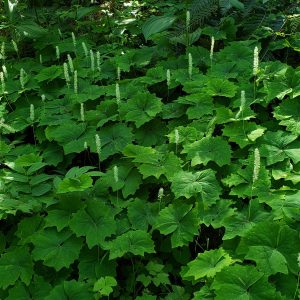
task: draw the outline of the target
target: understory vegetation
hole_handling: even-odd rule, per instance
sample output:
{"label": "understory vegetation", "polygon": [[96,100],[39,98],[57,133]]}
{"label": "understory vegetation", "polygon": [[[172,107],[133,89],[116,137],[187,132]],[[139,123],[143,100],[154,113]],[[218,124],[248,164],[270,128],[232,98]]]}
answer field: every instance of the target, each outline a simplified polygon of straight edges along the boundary
{"label": "understory vegetation", "polygon": [[300,10],[298,1],[255,0],[129,1],[30,1],[4,0],[0,7],[0,300],[90,300],[94,299],[181,300],[299,300],[300,242],[300,67]]}

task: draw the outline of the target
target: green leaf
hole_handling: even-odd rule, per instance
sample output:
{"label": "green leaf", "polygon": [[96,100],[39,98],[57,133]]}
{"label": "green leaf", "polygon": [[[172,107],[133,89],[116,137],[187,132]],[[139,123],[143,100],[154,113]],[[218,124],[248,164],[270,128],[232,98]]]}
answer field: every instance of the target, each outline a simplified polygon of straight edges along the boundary
{"label": "green leaf", "polygon": [[71,219],[72,213],[74,213],[81,209],[83,205],[83,203],[80,198],[80,197],[75,198],[72,193],[71,195],[66,194],[65,193],[64,198],[60,199],[58,203],[55,204],[48,208],[46,217],[44,217],[45,223],[45,227],[56,227],[58,232],[65,228],[69,226],[69,223]]}
{"label": "green leaf", "polygon": [[79,281],[85,281],[94,282],[101,277],[108,276],[116,276],[116,272],[117,262],[114,260],[109,260],[108,252],[102,252],[97,246],[90,250],[86,247],[87,248],[83,248],[80,254],[78,267],[79,271]]}
{"label": "green leaf", "polygon": [[176,19],[175,17],[169,16],[152,16],[151,18],[146,21],[142,27],[142,31],[144,36],[147,41],[153,34],[161,32],[167,29],[173,24]]}
{"label": "green leaf", "polygon": [[222,96],[231,98],[235,96],[237,88],[234,83],[230,82],[229,80],[217,78],[210,78],[208,81],[207,86],[205,90],[209,96]]}
{"label": "green leaf", "polygon": [[78,282],[74,280],[70,280],[72,281],[64,281],[60,284],[55,286],[51,291],[47,297],[45,297],[45,300],[70,300],[68,299],[77,300],[89,300],[93,298],[93,297],[90,291],[89,286],[88,284],[82,282]]}
{"label": "green leaf", "polygon": [[98,279],[95,283],[93,289],[94,292],[97,292],[104,296],[109,296],[113,291],[113,287],[115,287],[117,286],[117,282],[114,277],[108,276]]}
{"label": "green leaf", "polygon": [[237,0],[229,0],[230,4],[234,7],[238,9],[243,10],[244,8],[244,4],[241,2]]}
{"label": "green leaf", "polygon": [[57,193],[62,193],[75,192],[84,191],[89,188],[92,187],[93,183],[93,182],[92,178],[88,175],[87,174],[83,174],[79,176],[74,178],[65,178],[58,184]]}
{"label": "green leaf", "polygon": [[85,131],[85,125],[82,123],[77,123],[74,121],[69,121],[57,126],[48,126],[45,131],[46,138],[50,141],[54,140],[56,141],[61,145],[63,145],[76,139]]}
{"label": "green leaf", "polygon": [[212,98],[204,94],[200,93],[196,93],[194,94],[188,95],[181,97],[180,97],[175,101],[178,103],[183,104],[191,106],[187,108],[186,113],[189,119],[199,119],[203,116],[207,114],[212,114],[214,107],[212,100]]}
{"label": "green leaf", "polygon": [[290,194],[285,193],[284,195],[272,194],[274,195],[267,194],[266,197],[262,197],[262,196],[259,198],[261,202],[267,203],[272,209],[272,213],[274,217],[275,220],[279,220],[284,218],[293,219],[297,221],[300,221],[300,205],[299,201],[300,193],[298,190],[296,193]]}
{"label": "green leaf", "polygon": [[221,189],[216,179],[213,171],[209,169],[201,171],[194,172],[196,173],[183,171],[176,173],[173,178],[171,188],[176,198],[182,197],[189,198],[193,196],[197,197],[199,195],[201,200],[204,202],[205,206],[209,206],[211,204],[215,203],[219,196]]}
{"label": "green leaf", "polygon": [[62,70],[61,66],[53,65],[47,68],[43,68],[35,77],[36,80],[40,82],[45,81],[51,81],[55,79],[56,78],[60,77],[62,74]]}
{"label": "green leaf", "polygon": [[74,237],[70,231],[64,230],[58,233],[54,228],[50,228],[39,232],[31,239],[34,246],[32,253],[34,260],[42,260],[45,265],[54,268],[58,271],[64,267],[69,267],[72,262],[78,258],[80,250],[82,246],[82,240]]}
{"label": "green leaf", "polygon": [[36,23],[28,20],[29,21],[22,21],[20,25],[16,26],[16,29],[23,35],[27,37],[34,38],[38,38],[46,34],[47,32],[47,30],[43,28]]}
{"label": "green leaf", "polygon": [[228,221],[229,223],[230,221],[235,214],[235,208],[231,207],[234,203],[232,201],[223,199],[219,199],[216,203],[207,208],[205,208],[200,202],[199,205],[199,218],[201,222],[202,222],[207,226],[212,225],[214,229],[215,228],[219,228],[223,226],[226,227]]}
{"label": "green leaf", "polygon": [[234,142],[240,146],[240,148],[244,148],[246,146],[255,142],[259,137],[263,135],[266,129],[266,128],[263,127],[251,122],[247,121],[238,121],[240,122],[235,122],[228,124],[225,125],[223,129],[223,134],[229,138],[229,141]]}
{"label": "green leaf", "polygon": [[129,99],[126,104],[121,105],[120,113],[125,115],[125,120],[134,122],[137,128],[154,118],[162,109],[162,103],[160,99],[148,93],[138,93],[138,94]]}
{"label": "green leaf", "polygon": [[[112,125],[101,128],[100,133],[99,131],[99,136],[101,140],[101,146],[102,144],[101,151],[100,160],[102,161],[115,154],[122,152],[125,147],[133,141],[133,137],[132,130],[124,124],[120,123],[118,124]],[[97,153],[96,147],[94,140],[90,147],[93,152]]]}
{"label": "green leaf", "polygon": [[78,236],[85,236],[88,247],[91,248],[94,246],[100,245],[104,242],[106,237],[109,237],[116,232],[116,222],[114,218],[114,214],[112,208],[106,205],[97,199],[91,199],[86,202],[86,207],[80,210],[74,214],[70,222],[70,227],[73,232]]}
{"label": "green leaf", "polygon": [[163,173],[169,180],[173,176],[175,171],[181,169],[181,160],[172,152],[161,152],[157,150],[150,147],[146,147],[135,145],[128,145],[123,152],[125,156],[132,158],[134,163],[137,163],[139,171],[143,176],[145,178],[152,176],[156,177],[158,179]]}
{"label": "green leaf", "polygon": [[230,175],[222,180],[224,184],[230,187],[230,195],[236,195],[243,198],[246,196],[250,196],[259,195],[264,193],[268,193],[271,186],[269,171],[265,167],[262,160],[261,162],[258,174],[258,179],[253,183],[254,161],[254,156],[252,152],[247,160],[241,160],[239,165],[231,165],[231,171]]}
{"label": "green leaf", "polygon": [[286,225],[280,225],[279,223],[271,222],[262,222],[253,227],[242,239],[238,252],[241,253],[246,253],[246,258],[255,261],[258,269],[268,275],[279,273],[277,272],[288,274],[288,268],[295,274],[300,270],[296,263],[297,258],[300,247],[300,240],[297,232]]}
{"label": "green leaf", "polygon": [[108,170],[102,177],[101,180],[101,184],[103,184],[108,187],[111,187],[113,191],[122,190],[122,194],[126,199],[129,195],[133,195],[137,190],[142,183],[142,177],[135,167],[133,166],[135,165],[125,162],[121,162],[123,163],[118,164],[118,172],[119,178],[118,182],[115,182],[114,178],[114,174],[113,167]]}
{"label": "green leaf", "polygon": [[182,272],[183,279],[188,279],[193,278],[193,280],[197,280],[206,277],[215,277],[216,273],[220,272],[224,267],[231,265],[235,261],[221,248],[213,250],[207,251],[203,253],[198,254],[196,259],[188,263],[187,267],[184,272]]}
{"label": "green leaf", "polygon": [[236,265],[232,266],[229,266],[223,269],[221,272],[217,273],[214,281],[212,285],[216,295],[215,300],[226,300],[230,299],[243,300],[249,299],[262,300],[272,300],[276,299],[275,294],[275,289],[268,281],[267,277],[263,273],[259,272],[252,266],[247,266]]}
{"label": "green leaf", "polygon": [[127,209],[128,211],[128,218],[132,225],[134,229],[138,229],[146,231],[148,230],[148,226],[154,224],[158,209],[158,204],[152,203],[147,202],[139,199],[134,199],[129,205]]}
{"label": "green leaf", "polygon": [[264,210],[264,205],[259,203],[258,199],[251,199],[251,205],[245,206],[241,211],[237,212],[229,218],[224,220],[225,233],[222,240],[228,240],[232,239],[237,236],[245,236],[249,230],[254,227],[257,223],[262,222],[268,220],[272,221],[273,217],[271,213]]}
{"label": "green leaf", "polygon": [[280,121],[279,124],[285,126],[286,126],[287,130],[291,131],[294,134],[298,136],[300,133],[300,104],[298,100],[299,99],[285,99],[280,105],[275,108],[274,113],[273,113],[275,118]]}
{"label": "green leaf", "polygon": [[200,140],[188,145],[184,146],[182,153],[187,153],[188,159],[191,159],[191,165],[193,166],[201,164],[207,165],[208,161],[213,161],[220,166],[223,166],[230,163],[231,155],[231,150],[229,144],[221,137],[205,137]]}
{"label": "green leaf", "polygon": [[110,251],[110,259],[112,259],[124,256],[127,253],[131,253],[134,255],[139,255],[144,256],[145,253],[155,253],[153,240],[151,238],[150,234],[144,231],[140,230],[133,231],[131,230],[119,236],[114,240],[108,242],[105,248]]}
{"label": "green leaf", "polygon": [[270,131],[264,134],[264,143],[267,143],[261,146],[260,151],[262,157],[266,157],[267,165],[271,165],[276,163],[282,161],[288,157],[292,159],[295,164],[300,161],[300,145],[299,141],[295,141],[297,138],[297,136],[283,131],[279,131],[273,132]]}
{"label": "green leaf", "polygon": [[18,281],[10,290],[9,288],[9,294],[7,298],[4,299],[9,300],[16,300],[14,299],[23,300],[30,300],[32,299],[29,293],[26,289],[26,287],[22,283]]}
{"label": "green leaf", "polygon": [[159,230],[164,235],[172,234],[171,237],[172,248],[180,247],[188,244],[193,240],[194,236],[198,234],[199,226],[199,220],[197,217],[197,210],[193,209],[192,205],[185,204],[178,202],[177,203],[171,204],[167,207],[160,211],[159,215],[156,219],[156,223],[154,228]]}
{"label": "green leaf", "polygon": [[27,285],[29,285],[32,277],[34,273],[33,268],[33,264],[32,259],[27,247],[17,247],[15,248],[8,248],[6,253],[2,254],[0,258],[0,287],[4,289],[11,285],[14,285],[18,279],[19,279]]}

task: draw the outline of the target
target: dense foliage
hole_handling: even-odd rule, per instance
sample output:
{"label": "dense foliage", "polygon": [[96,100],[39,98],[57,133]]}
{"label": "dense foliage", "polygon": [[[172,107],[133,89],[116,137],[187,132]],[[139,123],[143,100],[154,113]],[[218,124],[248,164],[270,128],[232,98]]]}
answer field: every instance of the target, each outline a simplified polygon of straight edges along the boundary
{"label": "dense foliage", "polygon": [[277,300],[299,299],[300,243],[299,233],[300,211],[300,88],[298,10],[295,1],[239,0],[155,1],[105,1],[92,3],[76,1],[66,8],[60,1],[44,2],[5,0],[1,6],[0,67],[0,298],[10,300],[107,299],[226,300],[230,299]]}

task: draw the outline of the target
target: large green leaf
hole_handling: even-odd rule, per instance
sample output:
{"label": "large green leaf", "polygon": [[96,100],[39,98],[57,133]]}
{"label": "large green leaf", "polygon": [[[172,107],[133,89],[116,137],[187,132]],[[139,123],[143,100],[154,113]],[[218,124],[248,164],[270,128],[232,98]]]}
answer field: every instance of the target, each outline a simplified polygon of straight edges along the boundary
{"label": "large green leaf", "polygon": [[46,300],[70,300],[68,299],[77,300],[89,300],[93,297],[91,291],[90,293],[89,285],[83,282],[78,282],[74,280],[70,280],[72,281],[65,281],[58,285],[56,285],[45,299]]}
{"label": "large green leaf", "polygon": [[114,260],[109,260],[108,252],[100,251],[98,247],[94,247],[93,249],[89,249],[87,248],[83,248],[80,254],[78,267],[79,271],[79,281],[83,281],[87,280],[93,282],[101,277],[106,276],[116,276],[116,272],[117,262]]}
{"label": "large green leaf", "polygon": [[195,173],[183,171],[176,173],[173,178],[171,188],[176,198],[182,197],[189,198],[193,196],[197,197],[199,195],[201,200],[204,202],[205,206],[209,206],[211,204],[215,203],[219,196],[221,189],[216,179],[213,171],[209,169],[201,171],[194,172]]}
{"label": "large green leaf", "polygon": [[229,266],[223,269],[221,272],[217,273],[214,281],[212,286],[215,291],[216,296],[215,299],[218,300],[226,300],[230,299],[241,300],[272,300],[276,299],[275,294],[275,289],[268,281],[267,277],[262,273],[258,271],[252,266],[247,266],[236,265],[232,266]]}
{"label": "large green leaf", "polygon": [[33,268],[33,264],[32,259],[27,247],[16,247],[14,248],[8,248],[6,253],[2,254],[0,258],[0,287],[4,289],[11,285],[14,285],[18,279],[19,279],[27,285],[29,285],[32,277],[34,273]]}
{"label": "large green leaf", "polygon": [[34,260],[42,260],[45,265],[54,268],[58,271],[64,267],[69,267],[72,262],[78,258],[80,250],[82,246],[82,240],[77,238],[72,235],[72,232],[65,230],[58,232],[54,228],[51,228],[38,232],[31,239],[34,246],[32,253]]}
{"label": "large green leaf", "polygon": [[274,116],[276,119],[280,121],[280,123],[279,124],[284,126],[295,135],[299,135],[300,133],[300,102],[296,99],[285,99],[280,105],[275,108],[274,112]]}
{"label": "large green leaf", "polygon": [[213,250],[205,251],[204,253],[198,254],[197,258],[193,261],[189,262],[186,268],[182,273],[183,279],[188,279],[192,278],[193,280],[197,280],[206,277],[213,277],[225,267],[231,265],[234,261],[229,255],[228,253],[221,248]]}
{"label": "large green leaf", "polygon": [[155,253],[154,247],[154,243],[149,233],[141,230],[137,230],[135,231],[131,230],[119,236],[114,240],[108,242],[105,248],[110,251],[110,259],[112,259],[124,256],[127,253],[131,253],[134,255],[139,255],[144,256],[145,253]]}
{"label": "large green leaf", "polygon": [[138,94],[129,99],[126,104],[122,104],[120,112],[125,115],[125,121],[131,121],[135,123],[136,127],[140,127],[140,126],[154,118],[162,109],[162,103],[160,99],[151,94],[147,93],[138,93]]}
{"label": "large green leaf", "polygon": [[61,193],[76,192],[83,191],[93,186],[93,181],[91,177],[87,174],[82,174],[78,176],[73,178],[65,178],[61,181],[59,183],[57,189],[57,193]]}
{"label": "large green leaf", "polygon": [[261,147],[261,155],[266,158],[267,164],[270,165],[282,161],[289,156],[296,165],[300,160],[300,145],[299,141],[295,141],[297,138],[297,136],[283,131],[279,131],[273,132],[270,131],[264,134],[264,143]]}
{"label": "large green leaf", "polygon": [[149,226],[150,225],[154,224],[154,223],[156,219],[158,208],[158,203],[153,203],[144,201],[140,199],[134,199],[128,206],[128,218],[132,225],[134,229],[138,229],[147,231]]}
{"label": "large green leaf", "polygon": [[[99,135],[101,142],[101,152],[100,159],[101,161],[117,153],[122,152],[125,147],[132,142],[133,138],[132,130],[122,123],[111,125],[101,128]],[[95,141],[89,145],[93,152],[97,153],[96,148]]]}
{"label": "large green leaf", "polygon": [[204,94],[200,93],[196,93],[194,94],[188,95],[181,97],[179,97],[176,101],[176,102],[181,104],[188,105],[189,106],[186,111],[186,115],[187,114],[189,119],[199,119],[204,115],[208,114],[212,114],[214,106],[213,107],[212,97],[210,97]]}
{"label": "large green leaf", "polygon": [[60,145],[64,145],[66,143],[73,141],[73,140],[78,138],[85,130],[85,124],[81,123],[77,123],[74,121],[67,121],[67,122],[60,124],[62,125],[54,126],[48,126],[45,131],[46,136],[48,140],[52,141],[53,140],[57,141]]}
{"label": "large green leaf", "polygon": [[140,172],[143,176],[143,178],[148,178],[146,177],[153,176],[158,179],[163,173],[167,178],[172,178],[176,170],[181,170],[181,160],[172,152],[162,152],[157,150],[150,147],[146,147],[135,145],[129,145],[123,150],[124,155],[128,157],[133,158],[133,162],[137,164]]}
{"label": "large green leaf", "polygon": [[238,121],[240,122],[235,122],[224,125],[223,134],[229,138],[229,141],[234,142],[237,144],[242,148],[250,144],[253,144],[259,137],[263,135],[266,129],[266,128],[263,127],[255,124],[255,123],[247,121]]}
{"label": "large green leaf", "polygon": [[159,230],[162,234],[166,235],[171,234],[171,242],[173,248],[184,246],[189,244],[197,234],[199,229],[199,220],[197,217],[197,210],[193,208],[193,206],[179,202],[175,202],[177,203],[172,204],[160,211],[159,215],[156,219],[156,223],[154,228]]}
{"label": "large green leaf", "polygon": [[80,210],[74,214],[70,222],[70,227],[73,232],[78,236],[85,236],[88,247],[91,248],[96,245],[100,245],[104,242],[105,238],[110,236],[116,232],[116,222],[114,218],[114,214],[112,208],[106,205],[98,199],[91,199],[86,202],[86,207]]}
{"label": "large green leaf", "polygon": [[171,16],[153,16],[145,22],[142,28],[142,31],[146,40],[148,40],[150,36],[156,33],[158,33],[167,29],[173,24],[176,19],[175,17]]}
{"label": "large green leaf", "polygon": [[213,161],[220,166],[222,166],[230,163],[231,155],[231,150],[229,144],[225,140],[220,137],[205,137],[191,144],[186,145],[181,153],[187,153],[188,159],[191,159],[191,165],[193,166],[201,164],[207,165],[208,161]]}
{"label": "large green leaf", "polygon": [[281,226],[279,223],[271,222],[262,222],[253,227],[242,239],[239,249],[239,253],[246,253],[246,258],[255,261],[259,270],[269,275],[278,273],[278,272],[286,274],[288,273],[288,268],[295,273],[299,272],[299,268],[295,262],[297,259],[300,246],[300,240],[297,232],[286,225]]}
{"label": "large green leaf", "polygon": [[236,93],[237,88],[234,83],[230,82],[229,80],[218,78],[210,78],[208,81],[207,86],[205,90],[209,96],[222,96],[232,98]]}
{"label": "large green leaf", "polygon": [[122,193],[125,198],[129,196],[134,194],[142,183],[142,177],[136,168],[134,168],[134,165],[126,162],[121,162],[118,166],[118,182],[115,181],[114,176],[114,172],[113,167],[106,172],[102,177],[100,183],[108,187],[111,187],[113,191],[122,190]]}

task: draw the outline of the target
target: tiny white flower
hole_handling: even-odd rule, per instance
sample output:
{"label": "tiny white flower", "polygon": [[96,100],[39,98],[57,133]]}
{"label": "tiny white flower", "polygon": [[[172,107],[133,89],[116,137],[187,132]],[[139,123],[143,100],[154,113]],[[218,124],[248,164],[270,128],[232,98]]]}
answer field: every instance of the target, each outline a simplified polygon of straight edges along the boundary
{"label": "tiny white flower", "polygon": [[88,148],[87,142],[85,140],[84,145],[84,149],[87,150]]}
{"label": "tiny white flower", "polygon": [[91,70],[94,71],[95,69],[95,59],[93,50],[91,48],[90,53]]}
{"label": "tiny white flower", "polygon": [[190,26],[190,13],[189,9],[186,13],[186,30],[188,30]]}
{"label": "tiny white flower", "polygon": [[70,54],[68,54],[67,57],[70,70],[71,73],[74,73],[74,67],[72,57],[71,58]]}
{"label": "tiny white flower", "polygon": [[175,144],[178,145],[179,141],[179,133],[178,129],[175,129],[174,135],[175,139]]}
{"label": "tiny white flower", "polygon": [[163,198],[164,194],[164,189],[161,187],[158,192],[158,200],[161,200]]}
{"label": "tiny white flower", "polygon": [[71,35],[72,35],[72,39],[74,47],[75,48],[76,48],[77,42],[76,43],[76,38],[74,32],[72,32]]}
{"label": "tiny white flower", "polygon": [[253,74],[255,77],[258,73],[259,65],[259,55],[258,48],[257,45],[254,49],[253,62]]}
{"label": "tiny white flower", "polygon": [[85,42],[82,42],[82,47],[84,51],[85,56],[88,57],[88,50],[86,45]]}
{"label": "tiny white flower", "polygon": [[5,78],[8,78],[8,74],[7,69],[5,65],[2,66],[3,73]]}
{"label": "tiny white flower", "polygon": [[212,62],[214,50],[215,39],[214,36],[211,37],[211,42],[210,55],[210,59]]}
{"label": "tiny white flower", "polygon": [[96,56],[97,64],[97,68],[100,73],[101,70],[101,55],[99,51],[97,51]]}
{"label": "tiny white flower", "polygon": [[85,116],[84,103],[81,103],[80,108],[80,113],[81,121],[84,122],[85,120]]}
{"label": "tiny white flower", "polygon": [[101,154],[101,140],[98,134],[96,134],[95,137],[96,151],[98,155],[99,158]]}
{"label": "tiny white flower", "polygon": [[245,91],[243,90],[241,91],[241,95],[240,104],[241,102],[240,107],[238,113],[236,114],[236,118],[240,118],[239,117],[241,113],[245,108],[246,101],[245,96]]}
{"label": "tiny white flower", "polygon": [[13,40],[11,41],[14,49],[17,54],[19,52],[18,47],[15,41]]}
{"label": "tiny white flower", "polygon": [[78,94],[78,79],[77,70],[75,70],[74,73],[74,93],[77,94]]}
{"label": "tiny white flower", "polygon": [[20,83],[23,90],[25,87],[25,79],[26,73],[24,69],[22,68],[21,67],[20,74]]}
{"label": "tiny white flower", "polygon": [[64,71],[64,75],[66,82],[66,83],[69,88],[70,78],[68,68],[68,67],[67,63],[64,63],[63,66]]}
{"label": "tiny white flower", "polygon": [[60,51],[59,46],[57,46],[55,47],[56,51],[56,59],[59,60],[60,58]]}
{"label": "tiny white flower", "polygon": [[115,91],[117,104],[119,104],[121,100],[120,91],[119,85],[117,82],[116,85]]}
{"label": "tiny white flower", "polygon": [[260,167],[260,153],[258,149],[259,148],[255,148],[254,153],[254,161],[253,178],[253,183],[257,181],[259,175]]}
{"label": "tiny white flower", "polygon": [[170,87],[171,81],[171,74],[169,69],[168,68],[166,74],[167,82],[167,86]]}
{"label": "tiny white flower", "polygon": [[46,98],[46,97],[43,93],[41,96],[42,102],[45,102]]}
{"label": "tiny white flower", "polygon": [[35,112],[34,105],[32,104],[30,104],[30,119],[33,123],[34,122],[35,116]]}
{"label": "tiny white flower", "polygon": [[0,120],[0,129],[1,127],[7,130],[8,131],[13,132],[11,133],[15,132],[15,129],[9,125],[8,125],[4,123],[5,121],[2,117]]}
{"label": "tiny white flower", "polygon": [[188,73],[191,80],[192,75],[193,65],[193,60],[192,55],[190,52],[188,55]]}
{"label": "tiny white flower", "polygon": [[2,94],[4,94],[6,90],[6,86],[5,82],[4,73],[2,72],[0,72],[0,76],[1,86]]}
{"label": "tiny white flower", "polygon": [[113,169],[114,179],[116,183],[119,181],[118,171],[118,167],[116,166],[114,166]]}
{"label": "tiny white flower", "polygon": [[120,67],[117,67],[117,78],[120,82],[121,75],[121,72]]}
{"label": "tiny white flower", "polygon": [[5,60],[6,56],[5,58],[5,42],[3,41],[1,45],[1,51],[0,52],[2,60]]}

